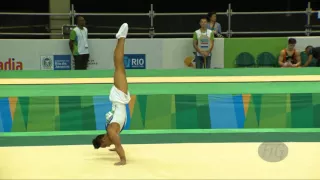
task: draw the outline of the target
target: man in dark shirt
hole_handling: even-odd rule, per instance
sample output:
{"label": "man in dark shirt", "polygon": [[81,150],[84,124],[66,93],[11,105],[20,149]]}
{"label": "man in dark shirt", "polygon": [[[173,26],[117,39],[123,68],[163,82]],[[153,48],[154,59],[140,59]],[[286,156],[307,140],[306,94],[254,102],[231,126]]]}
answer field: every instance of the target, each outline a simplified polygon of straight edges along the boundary
{"label": "man in dark shirt", "polygon": [[320,67],[320,47],[307,46],[306,48],[306,52],[308,56],[308,59],[304,65],[306,67],[311,63],[313,58],[315,58],[317,61],[317,67]]}

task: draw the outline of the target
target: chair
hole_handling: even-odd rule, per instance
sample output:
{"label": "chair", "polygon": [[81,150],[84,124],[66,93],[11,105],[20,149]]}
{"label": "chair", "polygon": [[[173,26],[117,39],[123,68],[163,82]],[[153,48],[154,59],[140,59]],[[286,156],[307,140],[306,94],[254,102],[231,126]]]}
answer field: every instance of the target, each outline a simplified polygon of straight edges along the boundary
{"label": "chair", "polygon": [[236,67],[255,67],[256,63],[255,62],[254,56],[247,52],[243,52],[241,53],[236,57],[235,62]]}
{"label": "chair", "polygon": [[264,52],[260,53],[257,57],[257,66],[260,67],[276,67],[277,65],[277,60],[275,56],[269,52]]}

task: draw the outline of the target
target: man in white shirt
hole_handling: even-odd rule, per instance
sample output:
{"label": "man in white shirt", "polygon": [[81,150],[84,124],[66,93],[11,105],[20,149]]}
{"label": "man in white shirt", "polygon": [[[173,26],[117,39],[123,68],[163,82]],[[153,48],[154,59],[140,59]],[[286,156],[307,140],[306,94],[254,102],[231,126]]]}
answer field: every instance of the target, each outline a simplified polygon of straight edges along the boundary
{"label": "man in white shirt", "polygon": [[85,20],[82,16],[78,16],[80,17],[77,17],[77,27],[76,27],[71,31],[69,45],[75,61],[75,70],[86,70],[88,65],[89,60],[89,56],[88,37],[88,31],[86,27],[85,26]]}
{"label": "man in white shirt", "polygon": [[211,66],[211,54],[214,44],[214,31],[211,30],[207,28],[207,19],[205,18],[201,18],[200,21],[200,26],[201,28],[195,31],[193,35],[193,45],[195,49],[197,54],[195,59],[196,63],[196,67],[197,69],[206,68],[210,68]]}

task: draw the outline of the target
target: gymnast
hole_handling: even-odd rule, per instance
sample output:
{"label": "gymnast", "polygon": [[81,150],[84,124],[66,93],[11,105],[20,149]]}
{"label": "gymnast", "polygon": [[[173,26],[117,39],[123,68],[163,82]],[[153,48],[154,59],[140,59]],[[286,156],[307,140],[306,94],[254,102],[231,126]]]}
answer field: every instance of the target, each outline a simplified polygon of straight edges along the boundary
{"label": "gymnast", "polygon": [[296,43],[296,39],[292,38],[291,37],[288,41],[288,47],[282,50],[281,49],[280,55],[278,61],[279,65],[282,67],[291,67],[289,68],[296,67],[300,67],[301,63],[301,56],[299,51],[295,49]]}
{"label": "gymnast", "polygon": [[114,144],[115,148],[110,151],[116,151],[120,158],[119,162],[115,163],[115,165],[126,165],[126,158],[124,150],[121,144],[119,133],[123,130],[126,123],[127,117],[126,106],[131,100],[127,82],[125,69],[124,62],[124,46],[128,31],[129,28],[127,23],[123,23],[116,35],[117,40],[117,44],[114,51],[114,64],[115,68],[114,77],[114,83],[111,89],[110,93],[109,98],[112,103],[112,110],[106,113],[106,121],[107,119],[106,128],[106,134],[99,135],[93,139],[92,143],[95,149],[110,147],[110,145]]}

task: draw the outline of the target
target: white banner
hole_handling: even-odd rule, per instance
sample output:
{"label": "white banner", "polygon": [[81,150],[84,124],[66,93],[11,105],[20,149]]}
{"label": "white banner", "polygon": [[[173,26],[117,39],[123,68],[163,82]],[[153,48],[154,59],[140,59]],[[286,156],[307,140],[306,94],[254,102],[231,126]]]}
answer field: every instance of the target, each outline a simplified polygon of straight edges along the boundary
{"label": "white banner", "polygon": [[[138,54],[145,54],[146,64],[146,69],[158,69],[162,68],[162,41],[155,39],[127,39],[125,47],[125,54],[131,54],[129,55]],[[113,64],[114,48],[115,50],[116,40],[91,40],[89,42],[90,60],[88,69],[112,69],[114,68]]]}
{"label": "white banner", "polygon": [[[69,40],[56,40],[52,39],[40,40],[11,40],[1,40],[0,43],[1,50],[0,59],[0,70],[67,70],[73,67],[73,59],[69,47]],[[185,39],[130,39],[126,40],[125,53],[125,63],[128,68],[165,69],[171,69],[186,68],[184,61],[189,58],[190,59],[194,58],[193,52],[195,51],[192,45],[192,39],[187,38]],[[107,69],[113,69],[113,52],[116,44],[116,40],[102,39],[90,39],[89,44],[90,59],[88,68],[88,70]],[[212,58],[212,67],[224,68],[224,40],[222,39],[216,38]]]}
{"label": "white banner", "polygon": [[287,39],[291,38],[295,38],[297,40],[296,49],[300,51],[300,52],[305,51],[305,48],[310,45],[316,47],[320,47],[320,36],[313,36],[311,37],[290,37]]}
{"label": "white banner", "polygon": [[[49,58],[53,56],[53,55],[60,54],[70,55],[69,47],[67,40],[23,40],[9,39],[5,39],[0,41],[1,52],[0,55],[0,70],[40,70],[44,64],[41,64],[42,60],[40,59],[46,57]],[[49,69],[52,67],[47,67],[44,69]],[[46,61],[48,66],[49,61]]]}
{"label": "white banner", "polygon": [[[162,67],[165,69],[174,69],[185,68],[187,67],[185,63],[184,62],[189,60],[189,61],[194,59],[195,55],[195,53],[194,55],[195,50],[193,46],[193,39],[189,38],[185,38],[187,39],[163,39],[163,51],[164,53],[163,58],[163,62]],[[214,43],[214,47],[212,52],[211,63],[211,68],[224,68],[224,39],[222,38],[215,38]]]}

